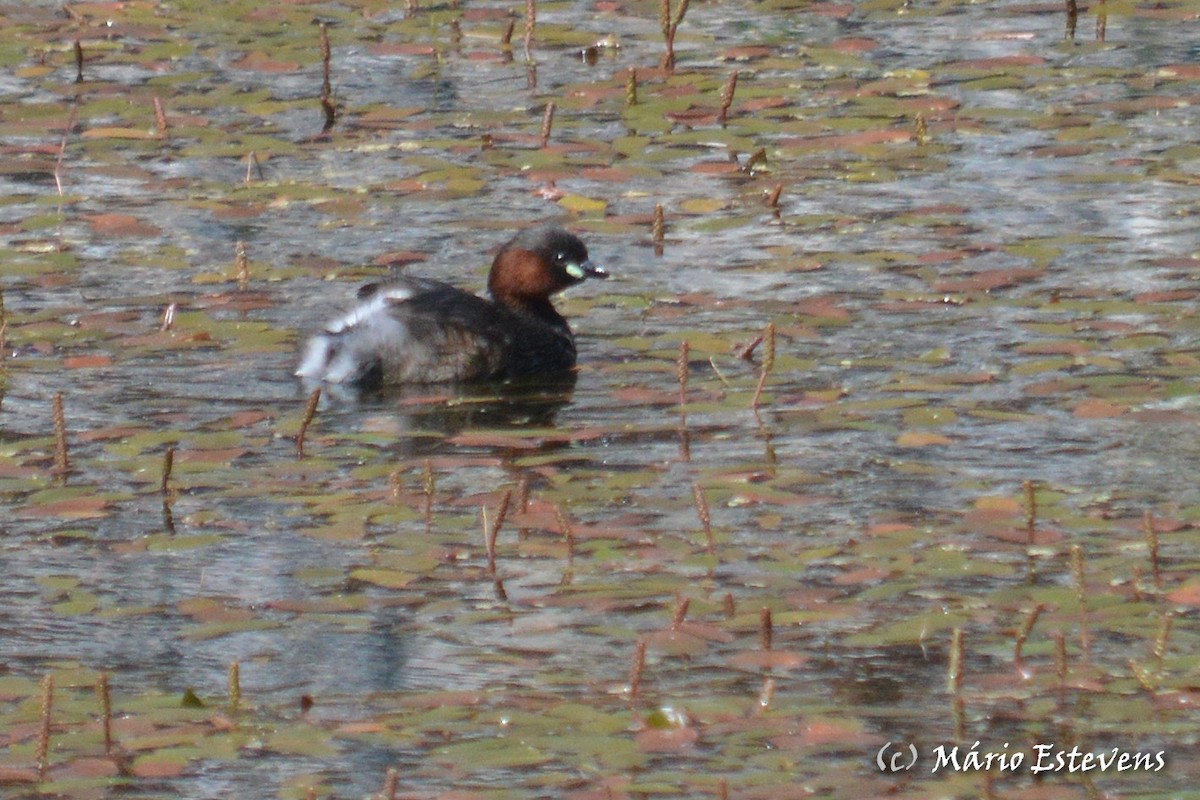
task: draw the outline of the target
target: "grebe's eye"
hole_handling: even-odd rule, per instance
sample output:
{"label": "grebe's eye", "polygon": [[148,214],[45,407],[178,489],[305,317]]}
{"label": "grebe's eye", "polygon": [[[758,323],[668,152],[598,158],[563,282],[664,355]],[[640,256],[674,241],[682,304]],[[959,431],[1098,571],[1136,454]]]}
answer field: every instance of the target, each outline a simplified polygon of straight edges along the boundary
{"label": "grebe's eye", "polygon": [[566,263],[568,259],[568,254],[564,251],[558,251],[554,257],[554,262],[559,265],[562,265]]}

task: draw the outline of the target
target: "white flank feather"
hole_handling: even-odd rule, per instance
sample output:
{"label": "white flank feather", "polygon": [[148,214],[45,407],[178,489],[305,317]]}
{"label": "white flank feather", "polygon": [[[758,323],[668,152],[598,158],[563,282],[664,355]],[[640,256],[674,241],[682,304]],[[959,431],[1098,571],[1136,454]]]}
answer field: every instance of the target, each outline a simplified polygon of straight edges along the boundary
{"label": "white flank feather", "polygon": [[337,334],[360,324],[365,320],[383,312],[393,303],[407,301],[413,296],[414,292],[412,287],[405,285],[392,285],[378,290],[366,300],[362,302],[342,317],[329,323],[325,328],[328,333]]}

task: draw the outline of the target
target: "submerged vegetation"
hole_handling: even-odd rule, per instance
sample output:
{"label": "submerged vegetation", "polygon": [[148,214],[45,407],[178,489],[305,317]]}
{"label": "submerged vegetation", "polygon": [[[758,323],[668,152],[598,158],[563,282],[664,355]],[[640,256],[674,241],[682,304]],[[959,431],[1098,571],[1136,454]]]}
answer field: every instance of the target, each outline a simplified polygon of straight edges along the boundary
{"label": "submerged vegetation", "polygon": [[[649,798],[1184,796],[1196,786],[1196,548],[1200,534],[1197,319],[1195,5],[859,2],[555,3],[228,2],[128,2],[0,4],[0,359],[0,794],[7,798],[308,797]],[[517,226],[551,218],[573,225],[618,279],[563,299],[580,338],[580,374],[565,385],[438,388],[366,397],[306,394],[290,377],[297,341],[370,278],[401,268],[477,284],[492,249]]]}

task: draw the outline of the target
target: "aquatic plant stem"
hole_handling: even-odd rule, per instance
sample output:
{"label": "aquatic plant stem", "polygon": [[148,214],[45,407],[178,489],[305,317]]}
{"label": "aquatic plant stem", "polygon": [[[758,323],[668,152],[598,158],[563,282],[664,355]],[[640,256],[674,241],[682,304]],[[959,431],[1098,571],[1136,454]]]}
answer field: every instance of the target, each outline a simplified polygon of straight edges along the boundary
{"label": "aquatic plant stem", "polygon": [[63,128],[63,135],[61,139],[56,157],[55,173],[56,189],[61,197],[63,193],[61,178],[61,173],[65,155],[66,148],[70,134],[74,129],[78,115],[78,103],[74,101],[71,105],[70,113]]}
{"label": "aquatic plant stem", "polygon": [[302,419],[297,438],[297,458],[301,459],[305,457],[305,441],[308,428],[315,416],[321,394],[321,389],[317,388],[311,393],[307,403],[304,415]]}
{"label": "aquatic plant stem", "polygon": [[1163,617],[1153,648],[1154,664],[1152,668],[1143,667],[1133,659],[1129,659],[1129,665],[1131,672],[1143,690],[1152,695],[1157,695],[1162,669],[1173,619],[1173,614],[1169,610]]}
{"label": "aquatic plant stem", "polygon": [[637,707],[641,698],[642,681],[644,673],[646,649],[647,645],[645,639],[639,638],[635,646],[629,681],[629,706],[631,713],[638,717]]}
{"label": "aquatic plant stem", "polygon": [[954,721],[956,739],[962,740],[965,724],[965,705],[962,695],[962,689],[964,670],[964,637],[962,628],[955,628],[952,633],[947,682],[948,691],[952,694],[952,714]]}
{"label": "aquatic plant stem", "polygon": [[556,105],[552,100],[546,104],[541,127],[540,136],[540,145],[543,150],[548,146],[552,132],[552,128]]}
{"label": "aquatic plant stem", "polygon": [[1026,540],[1027,546],[1032,546],[1035,540],[1035,536],[1037,515],[1037,504],[1034,483],[1030,480],[1025,480],[1022,485],[1026,501]]}
{"label": "aquatic plant stem", "polygon": [[235,245],[235,273],[239,291],[246,291],[249,287],[251,277],[247,252],[244,241],[238,240]]}
{"label": "aquatic plant stem", "polygon": [[526,0],[523,45],[523,51],[527,63],[532,63],[533,59],[531,53],[531,48],[536,22],[537,13],[536,0]]}
{"label": "aquatic plant stem", "polygon": [[240,663],[235,660],[230,663],[228,670],[228,688],[229,710],[232,715],[238,712],[242,694],[240,683]]}
{"label": "aquatic plant stem", "polygon": [[108,673],[99,673],[95,687],[95,691],[101,714],[101,721],[104,744],[104,749],[106,756],[111,756],[113,752],[111,695]]}
{"label": "aquatic plant stem", "polygon": [[163,499],[162,503],[163,523],[163,528],[166,533],[173,534],[176,532],[173,515],[172,502],[171,498],[168,497]]}
{"label": "aquatic plant stem", "polygon": [[332,99],[331,76],[331,49],[328,32],[328,24],[322,21],[319,25],[319,44],[322,62],[322,86],[320,96],[320,103],[324,116],[324,122],[320,136],[327,136],[334,126],[337,118],[337,109]]}
{"label": "aquatic plant stem", "polygon": [[1142,602],[1146,600],[1146,596],[1143,590],[1144,578],[1144,572],[1140,565],[1134,564],[1131,569],[1131,573],[1130,586],[1133,593],[1133,599],[1137,602]]}
{"label": "aquatic plant stem", "polygon": [[65,481],[71,469],[66,428],[63,396],[61,392],[57,392],[54,396],[52,403],[52,413],[55,444],[54,467],[54,475],[61,483]]}
{"label": "aquatic plant stem", "polygon": [[775,185],[773,189],[767,194],[766,202],[767,206],[771,209],[775,218],[778,219],[781,214],[780,200],[784,187],[783,182]]}
{"label": "aquatic plant stem", "polygon": [[625,103],[627,107],[638,105],[638,88],[636,68],[631,68],[626,78],[625,93]]}
{"label": "aquatic plant stem", "polygon": [[164,453],[162,471],[160,483],[160,493],[162,497],[162,509],[164,525],[164,530],[172,535],[175,531],[172,506],[174,498],[174,492],[170,485],[173,468],[175,450],[175,446],[168,446]]}
{"label": "aquatic plant stem", "polygon": [[756,168],[767,164],[767,154],[765,148],[760,148],[749,155],[745,163],[742,167],[742,172],[749,175],[753,175]]}
{"label": "aquatic plant stem", "polygon": [[731,385],[717,364],[714,357],[710,355],[708,362],[714,373],[723,387],[727,390],[731,388]]}
{"label": "aquatic plant stem", "polygon": [[1155,672],[1161,672],[1169,644],[1169,639],[1173,626],[1174,612],[1169,609],[1163,615],[1161,624],[1155,640],[1153,652],[1155,660]]}
{"label": "aquatic plant stem", "polygon": [[507,490],[502,497],[496,510],[494,520],[489,525],[486,505],[482,510],[482,516],[484,528],[488,574],[494,577],[496,573],[496,543],[499,531],[506,517],[512,496],[512,490]]}
{"label": "aquatic plant stem", "polygon": [[678,28],[682,22],[688,8],[689,0],[680,0],[676,8],[672,14],[669,0],[661,0],[660,7],[660,22],[665,41],[666,51],[662,60],[662,68],[669,70],[673,70],[675,63],[674,45]]}
{"label": "aquatic plant stem", "polygon": [[1078,7],[1077,0],[1066,0],[1066,23],[1065,40],[1068,42],[1073,42],[1075,38],[1078,15]]}
{"label": "aquatic plant stem", "polygon": [[322,107],[324,118],[322,130],[318,136],[327,137],[336,123],[337,113],[336,108],[329,98],[322,98],[320,101]]}
{"label": "aquatic plant stem", "polygon": [[1088,602],[1083,551],[1082,546],[1078,544],[1073,544],[1070,550],[1070,567],[1079,605],[1079,631],[1080,645],[1085,665],[1090,663],[1090,634],[1088,622]]}
{"label": "aquatic plant stem", "polygon": [[1023,661],[1023,657],[1022,653],[1023,647],[1039,617],[1045,608],[1045,604],[1039,603],[1028,614],[1022,626],[1019,630],[1016,637],[1014,651],[1014,663],[1018,670],[1022,668]]}
{"label": "aquatic plant stem", "polygon": [[328,34],[328,25],[324,22],[319,22],[319,45],[322,64],[322,84],[321,95],[322,99],[327,99],[331,94],[331,47]]}
{"label": "aquatic plant stem", "polygon": [[54,177],[57,194],[59,199],[58,208],[58,249],[63,252],[66,248],[64,236],[64,227],[65,223],[63,182],[65,155],[69,137],[75,126],[78,114],[78,101],[72,103],[70,113],[64,127],[55,162]]}
{"label": "aquatic plant stem", "polygon": [[707,553],[711,556],[715,554],[715,539],[712,528],[710,507],[702,487],[697,483],[692,483],[693,496],[697,511],[705,536]]}
{"label": "aquatic plant stem", "polygon": [[1159,539],[1153,523],[1153,514],[1148,510],[1143,514],[1142,527],[1143,534],[1146,540],[1152,580],[1155,590],[1162,590],[1162,575],[1159,554]]}
{"label": "aquatic plant stem", "polygon": [[734,70],[730,75],[722,90],[720,111],[719,114],[719,121],[722,127],[726,127],[728,113],[733,101],[739,77],[739,71]]}
{"label": "aquatic plant stem", "polygon": [[676,607],[672,617],[671,630],[675,632],[679,630],[686,616],[690,603],[690,598],[678,596],[676,598],[677,602]]}
{"label": "aquatic plant stem", "polygon": [[423,463],[422,482],[422,488],[424,496],[424,517],[427,531],[432,527],[432,513],[433,501],[435,490],[435,478],[430,459],[425,459]]}
{"label": "aquatic plant stem", "polygon": [[681,407],[681,415],[684,419],[686,425],[686,415],[682,408],[687,402],[687,390],[689,374],[689,354],[690,346],[687,340],[680,341],[680,345],[676,363],[676,375],[678,387],[679,404]]}
{"label": "aquatic plant stem", "polygon": [[[523,514],[528,511],[528,505],[531,485],[528,472],[522,472],[518,479],[515,491],[516,508],[517,512]],[[526,535],[527,529],[521,529],[523,538]]]}
{"label": "aquatic plant stem", "polygon": [[760,711],[769,709],[773,701],[777,686],[775,679],[768,673],[763,675],[763,681],[759,692],[758,703]]}
{"label": "aquatic plant stem", "polygon": [[1036,563],[1034,557],[1034,547],[1036,543],[1037,503],[1034,482],[1027,480],[1022,483],[1025,498],[1026,512],[1025,526],[1026,530],[1026,564],[1027,572],[1026,581],[1031,585],[1036,582]]}
{"label": "aquatic plant stem", "polygon": [[82,83],[84,79],[83,71],[84,61],[84,54],[82,44],[80,38],[75,38],[73,46],[73,51],[76,70],[76,74],[75,83]]}
{"label": "aquatic plant stem", "polygon": [[1054,656],[1055,670],[1058,683],[1058,703],[1060,708],[1065,705],[1068,668],[1067,646],[1065,634],[1060,630],[1055,630],[1050,634],[1055,643]]}
{"label": "aquatic plant stem", "polygon": [[50,744],[52,711],[53,705],[54,679],[52,674],[46,674],[41,683],[40,710],[40,724],[35,756],[38,776],[40,780],[45,778],[48,767],[48,759]]}
{"label": "aquatic plant stem", "polygon": [[[567,545],[567,564],[568,572],[573,573],[573,569],[575,553],[575,539],[571,525],[562,508],[556,505],[555,508],[556,518],[562,535]],[[564,584],[569,582],[564,574]]]}
{"label": "aquatic plant stem", "polygon": [[173,469],[175,450],[175,446],[168,446],[165,451],[164,454],[160,484],[160,493],[165,499],[170,497],[170,482]]}
{"label": "aquatic plant stem", "polygon": [[690,461],[690,434],[687,427],[688,423],[686,406],[687,400],[687,389],[689,373],[689,355],[690,347],[687,340],[682,340],[680,345],[676,363],[676,375],[678,387],[680,427],[679,432],[680,440],[681,460],[685,462]]}
{"label": "aquatic plant stem", "polygon": [[488,511],[486,506],[481,506],[481,523],[483,530],[488,573],[494,576],[495,571],[494,539],[491,538],[491,528],[489,522]]}
{"label": "aquatic plant stem", "polygon": [[661,257],[664,253],[665,237],[665,216],[663,207],[661,203],[656,203],[654,210],[652,229],[652,236],[654,244],[654,252],[657,257]]}
{"label": "aquatic plant stem", "polygon": [[263,171],[260,163],[254,151],[249,151],[246,157],[247,165],[246,173],[244,179],[244,184],[249,185],[252,181],[255,173],[260,181],[263,177]]}
{"label": "aquatic plant stem", "polygon": [[947,691],[955,695],[961,692],[963,676],[962,668],[963,648],[963,633],[961,628],[956,628],[952,631],[947,680]]}
{"label": "aquatic plant stem", "polygon": [[[773,616],[770,607],[762,607],[760,614],[760,648],[765,654],[773,649]],[[759,692],[758,702],[760,709],[766,709],[770,707],[776,689],[776,685],[771,673],[770,665],[765,665],[762,685]]]}
{"label": "aquatic plant stem", "polygon": [[913,140],[919,146],[923,146],[929,143],[929,135],[927,122],[923,114],[918,114],[914,116],[913,133]]}
{"label": "aquatic plant stem", "polygon": [[741,347],[736,352],[736,356],[741,360],[747,361],[751,360],[756,349],[764,341],[764,334],[759,334],[748,343]]}
{"label": "aquatic plant stem", "polygon": [[380,796],[381,800],[396,800],[398,788],[399,772],[396,768],[388,768],[385,773],[385,778],[383,787]]}
{"label": "aquatic plant stem", "polygon": [[152,99],[156,123],[156,133],[159,138],[165,140],[169,138],[169,129],[167,117],[160,97],[156,96]]}
{"label": "aquatic plant stem", "polygon": [[690,448],[691,436],[690,432],[686,426],[686,415],[681,415],[683,423],[678,431],[679,445],[679,460],[683,463],[691,462],[691,453]]}
{"label": "aquatic plant stem", "polygon": [[757,410],[760,406],[761,396],[767,381],[773,369],[775,360],[776,332],[774,322],[769,322],[763,336],[764,354],[759,379],[751,403],[752,409]]}

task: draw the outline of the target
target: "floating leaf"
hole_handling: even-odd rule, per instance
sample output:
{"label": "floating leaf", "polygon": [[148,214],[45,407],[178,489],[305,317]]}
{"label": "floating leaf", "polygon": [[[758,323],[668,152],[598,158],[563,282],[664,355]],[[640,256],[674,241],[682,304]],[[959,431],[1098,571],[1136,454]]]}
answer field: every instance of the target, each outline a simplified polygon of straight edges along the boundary
{"label": "floating leaf", "polygon": [[559,204],[569,211],[584,214],[596,214],[603,213],[607,206],[607,202],[603,200],[584,197],[579,195],[567,194],[558,200]]}
{"label": "floating leaf", "polygon": [[386,588],[395,589],[403,588],[419,576],[412,574],[393,570],[361,568],[351,571],[350,578]]}
{"label": "floating leaf", "polygon": [[910,448],[920,448],[932,446],[948,445],[952,443],[952,439],[944,435],[925,432],[907,432],[900,435],[897,439],[897,445],[901,447]]}

